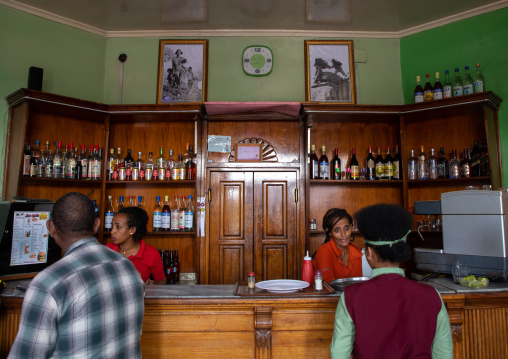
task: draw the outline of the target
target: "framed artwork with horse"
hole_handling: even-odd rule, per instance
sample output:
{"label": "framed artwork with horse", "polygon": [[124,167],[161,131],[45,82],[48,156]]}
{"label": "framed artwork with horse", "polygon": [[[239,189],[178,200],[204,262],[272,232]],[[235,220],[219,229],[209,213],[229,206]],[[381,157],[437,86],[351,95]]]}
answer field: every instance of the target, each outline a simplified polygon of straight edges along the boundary
{"label": "framed artwork with horse", "polygon": [[306,101],[349,104],[356,104],[355,87],[355,78],[353,52],[353,40],[304,40],[305,54]]}
{"label": "framed artwork with horse", "polygon": [[159,40],[159,47],[158,81],[157,88],[157,104],[181,102],[205,102],[207,99],[207,92],[208,40]]}

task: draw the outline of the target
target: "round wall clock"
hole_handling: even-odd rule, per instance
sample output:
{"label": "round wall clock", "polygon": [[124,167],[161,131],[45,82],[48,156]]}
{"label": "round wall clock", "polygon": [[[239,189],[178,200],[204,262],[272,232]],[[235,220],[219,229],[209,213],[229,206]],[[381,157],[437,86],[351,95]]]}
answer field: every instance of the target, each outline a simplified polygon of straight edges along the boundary
{"label": "round wall clock", "polygon": [[266,46],[256,45],[254,46],[249,46],[243,51],[242,62],[243,69],[246,74],[252,76],[265,76],[271,73],[273,65],[273,55],[271,49]]}

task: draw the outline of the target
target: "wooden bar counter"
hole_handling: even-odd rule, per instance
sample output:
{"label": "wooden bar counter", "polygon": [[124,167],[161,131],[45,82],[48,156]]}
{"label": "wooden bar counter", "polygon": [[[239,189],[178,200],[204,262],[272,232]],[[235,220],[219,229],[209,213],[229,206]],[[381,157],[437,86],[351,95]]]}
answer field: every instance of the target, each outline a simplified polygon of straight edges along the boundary
{"label": "wooden bar counter", "polygon": [[[329,346],[331,341],[335,311],[341,292],[321,295],[236,296],[234,285],[169,285],[165,286],[150,286],[146,288],[145,313],[141,345],[144,358],[305,358],[329,358]],[[470,289],[454,284],[448,276],[425,282],[433,286],[441,293],[449,314],[454,346],[454,358],[489,359],[506,359],[508,355],[508,283],[490,283],[486,289]],[[26,287],[29,280],[7,282],[7,288],[3,291],[0,315],[0,358],[6,358],[17,331],[23,298],[23,292],[10,290],[19,284]]]}

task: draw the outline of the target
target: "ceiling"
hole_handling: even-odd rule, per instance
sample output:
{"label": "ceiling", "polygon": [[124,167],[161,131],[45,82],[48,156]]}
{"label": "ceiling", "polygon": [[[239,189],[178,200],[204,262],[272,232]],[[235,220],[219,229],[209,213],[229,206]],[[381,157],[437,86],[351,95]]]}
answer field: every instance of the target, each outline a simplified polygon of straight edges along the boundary
{"label": "ceiling", "polygon": [[300,35],[306,32],[331,33],[337,35],[341,33],[362,36],[402,36],[419,31],[508,6],[508,0],[328,0],[66,0],[0,0],[1,4],[105,36],[121,36],[127,33],[145,35],[157,32],[170,32],[174,35],[189,33],[212,36],[216,34],[230,35],[235,33],[241,36]]}

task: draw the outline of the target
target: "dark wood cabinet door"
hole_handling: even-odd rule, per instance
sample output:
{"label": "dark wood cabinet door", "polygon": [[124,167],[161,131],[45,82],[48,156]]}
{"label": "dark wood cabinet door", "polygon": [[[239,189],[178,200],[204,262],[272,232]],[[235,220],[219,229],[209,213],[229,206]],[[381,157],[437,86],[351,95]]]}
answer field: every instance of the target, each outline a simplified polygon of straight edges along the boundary
{"label": "dark wood cabinet door", "polygon": [[295,200],[296,172],[259,172],[243,171],[241,172],[210,172],[210,188],[212,188],[209,218],[209,284],[233,284],[239,281],[246,281],[248,272],[255,271],[257,280],[295,278],[295,246],[297,226],[297,205]]}

